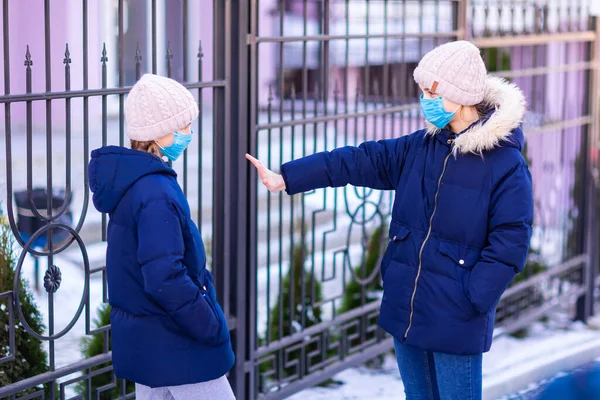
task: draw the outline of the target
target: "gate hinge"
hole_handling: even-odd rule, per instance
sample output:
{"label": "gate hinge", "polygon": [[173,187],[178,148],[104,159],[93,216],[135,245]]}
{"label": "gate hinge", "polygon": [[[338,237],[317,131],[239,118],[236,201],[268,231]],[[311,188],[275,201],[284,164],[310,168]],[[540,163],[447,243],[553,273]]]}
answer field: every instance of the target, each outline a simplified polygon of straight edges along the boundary
{"label": "gate hinge", "polygon": [[252,34],[247,34],[247,38],[246,43],[248,45],[252,45],[256,43],[256,35]]}

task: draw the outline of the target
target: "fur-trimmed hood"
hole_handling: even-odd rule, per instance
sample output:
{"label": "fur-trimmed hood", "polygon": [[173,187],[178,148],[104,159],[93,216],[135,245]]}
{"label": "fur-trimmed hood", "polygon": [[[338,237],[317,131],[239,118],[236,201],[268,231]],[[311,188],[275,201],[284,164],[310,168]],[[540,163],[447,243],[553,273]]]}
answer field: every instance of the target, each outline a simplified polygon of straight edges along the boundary
{"label": "fur-trimmed hood", "polygon": [[[454,142],[454,150],[455,155],[459,153],[464,154],[471,153],[481,155],[485,152],[499,146],[503,142],[509,142],[521,148],[524,143],[516,143],[523,141],[522,132],[519,138],[510,138],[517,132],[512,132],[521,125],[527,105],[523,91],[515,85],[500,77],[487,76],[483,102],[484,108],[492,110],[487,117],[476,123],[456,138]],[[427,121],[427,134],[437,134],[441,130]]]}

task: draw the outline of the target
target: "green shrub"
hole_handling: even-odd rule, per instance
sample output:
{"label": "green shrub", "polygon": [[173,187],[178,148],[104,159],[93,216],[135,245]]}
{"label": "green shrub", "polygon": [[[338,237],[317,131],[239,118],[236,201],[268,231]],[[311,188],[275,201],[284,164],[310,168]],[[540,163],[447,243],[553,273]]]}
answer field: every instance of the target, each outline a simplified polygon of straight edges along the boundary
{"label": "green shrub", "polygon": [[[382,224],[374,230],[370,238],[363,265],[355,266],[354,274],[347,283],[338,313],[341,314],[352,310],[374,301],[380,301],[380,296],[376,293],[383,290],[381,283],[381,275],[379,270],[370,282],[363,285],[356,280],[354,276],[358,277],[362,281],[370,277],[379,266],[381,259],[382,251],[385,251],[385,247],[382,248],[382,242],[386,233],[385,225]],[[364,364],[370,368],[378,368],[382,366],[386,355],[382,354]],[[353,336],[359,333],[355,326],[346,330],[346,335]],[[365,333],[365,340],[372,340],[376,334],[376,331]],[[367,323],[372,321],[362,320]],[[348,344],[352,346],[353,342]]]}
{"label": "green shrub", "polygon": [[[47,356],[42,342],[28,333],[18,319],[16,310],[14,310],[15,321],[15,356],[13,360],[0,364],[0,387],[13,383],[47,372],[48,368]],[[14,239],[12,232],[1,210],[0,213],[0,293],[12,292],[14,283],[17,259],[13,251]],[[42,321],[42,317],[34,301],[26,281],[20,277],[19,298],[24,317],[33,331],[44,334],[45,327]],[[0,300],[0,327],[9,326],[8,300]],[[8,332],[0,334],[0,357],[8,356],[10,345]],[[22,395],[32,393],[42,388],[38,387],[19,393]],[[45,393],[49,395],[49,385],[45,385]]]}
{"label": "green shrub", "polygon": [[[81,349],[82,355],[85,359],[103,354],[111,350],[110,333],[110,329],[107,333],[103,332],[96,333],[91,336],[82,337]],[[115,388],[101,392],[100,400],[108,400],[121,397],[122,385],[126,383],[126,393],[132,393],[135,389],[134,383],[128,381],[118,380]],[[109,371],[95,376],[91,378],[91,398],[95,398],[96,390],[115,382],[113,372]],[[110,317],[111,307],[108,303],[104,303],[98,308],[97,317],[93,322],[96,329],[110,325]],[[81,381],[77,386],[76,390],[78,394],[85,396],[87,391],[86,381]],[[92,368],[93,371],[109,366],[110,362]],[[108,335],[108,349],[105,348],[105,335]]]}
{"label": "green shrub", "polygon": [[[301,244],[294,246],[290,269],[283,279],[278,296],[275,303],[269,312],[268,328],[270,342],[293,335],[303,330],[322,322],[322,308],[313,304],[319,304],[323,301],[323,297],[321,284],[312,271],[306,271],[305,264],[310,252]],[[261,374],[260,385],[263,391],[268,382],[268,378],[277,370],[277,363],[294,364],[294,360],[305,365],[309,362],[313,364],[324,361],[321,356],[310,356],[310,353],[319,349],[318,344],[314,343],[304,347],[304,352],[299,349],[285,352],[285,355],[276,354],[274,360],[259,362],[259,370]],[[277,379],[282,379],[297,373],[297,367],[291,366],[283,369],[283,376]],[[266,338],[259,338],[259,345],[266,345]],[[293,318],[290,311],[292,307],[294,311]],[[304,359],[300,360],[304,353]],[[302,285],[302,275],[304,284]],[[293,289],[293,299],[291,294]]]}
{"label": "green shrub", "polygon": [[[354,309],[372,301],[377,301],[381,298],[374,293],[382,290],[381,283],[380,272],[378,272],[374,278],[364,286],[360,283],[352,276],[345,288],[344,295],[338,313],[340,314]],[[385,228],[382,224],[372,233],[368,246],[364,264],[364,272],[363,266],[359,266],[354,269],[355,276],[359,277],[360,280],[365,280],[372,275],[377,267],[378,269],[382,248],[382,237],[385,232]],[[365,299],[363,304],[362,297],[363,289],[365,293]]]}

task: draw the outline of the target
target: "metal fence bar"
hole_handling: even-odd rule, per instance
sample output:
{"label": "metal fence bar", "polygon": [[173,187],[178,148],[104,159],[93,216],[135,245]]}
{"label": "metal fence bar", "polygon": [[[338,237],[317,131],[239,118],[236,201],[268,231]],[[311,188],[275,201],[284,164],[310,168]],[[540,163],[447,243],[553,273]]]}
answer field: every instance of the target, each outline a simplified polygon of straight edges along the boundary
{"label": "metal fence bar", "polygon": [[247,321],[249,312],[252,307],[252,301],[247,301],[253,279],[248,279],[247,270],[250,258],[249,238],[247,232],[249,211],[247,200],[247,192],[251,186],[249,178],[250,169],[243,156],[247,152],[253,151],[249,148],[250,133],[248,124],[249,114],[248,67],[249,57],[245,35],[249,32],[249,8],[247,2],[233,2],[230,9],[232,25],[231,39],[232,45],[230,52],[230,84],[228,88],[231,101],[230,106],[231,118],[237,117],[237,124],[231,124],[229,132],[235,139],[232,150],[232,159],[239,162],[231,168],[236,173],[232,180],[237,194],[231,203],[231,207],[235,208],[232,215],[231,246],[237,249],[231,263],[230,280],[229,285],[230,289],[231,313],[236,317],[236,324],[232,336],[232,345],[237,356],[235,364],[230,374],[230,381],[237,398],[247,398],[246,393],[248,383],[244,363],[247,358],[249,349],[254,347],[254,343],[249,343],[250,331]]}
{"label": "metal fence bar", "polygon": [[[212,253],[213,265],[222,267],[213,269],[216,290],[219,296],[219,301],[223,301],[222,297],[224,286],[221,275],[225,265],[225,250],[224,243],[226,231],[225,218],[225,193],[224,188],[226,176],[225,171],[225,129],[226,107],[224,90],[213,90],[213,165],[213,186]],[[224,81],[225,75],[225,58],[218,55],[225,47],[225,39],[223,26],[226,3],[219,0],[213,0],[213,35],[214,39],[213,56],[213,76]]]}
{"label": "metal fence bar", "polygon": [[[187,82],[188,78],[188,50],[187,52],[188,44],[188,4],[187,0],[182,0],[181,7],[181,14],[183,19],[182,24],[182,59],[183,69],[182,74],[183,82]],[[186,148],[183,155],[183,192],[187,197],[188,191],[188,149]],[[202,171],[202,164],[199,162],[199,170]],[[199,220],[197,225],[201,226],[201,221]],[[169,58],[169,66],[172,57]],[[199,207],[199,214],[201,214],[201,210]],[[201,142],[202,138],[197,141]],[[199,106],[200,113],[202,111]],[[200,138],[203,136],[197,136]]]}
{"label": "metal fence bar", "polygon": [[[203,179],[202,174],[199,173],[197,182],[198,186],[198,214],[197,216],[198,226],[202,226],[203,220],[202,216],[203,194]],[[197,92],[198,98],[199,114],[200,116],[197,122],[197,129],[199,138],[203,136],[203,91],[200,87]],[[198,74],[197,78],[200,83],[203,79],[203,61],[204,57],[201,40],[198,47],[197,59],[198,67]],[[200,167],[203,165],[203,140],[198,140],[198,163]]]}
{"label": "metal fence bar", "polygon": [[[118,83],[118,87],[123,87],[125,82],[124,71],[124,7],[123,0],[118,0],[117,10],[118,18],[118,76],[119,74]],[[125,129],[124,113],[124,94],[119,94],[119,145],[124,146]]]}
{"label": "metal fence bar", "polygon": [[298,333],[287,336],[279,340],[271,342],[266,346],[258,348],[255,354],[257,359],[272,352],[298,342],[310,336],[323,331],[327,327],[333,325],[339,325],[373,311],[377,311],[379,308],[379,304],[375,302],[367,304],[360,308],[352,310],[341,315],[333,321],[324,322],[305,329]]}
{"label": "metal fence bar", "polygon": [[510,297],[522,291],[527,288],[535,285],[542,281],[561,274],[582,264],[587,263],[589,258],[587,254],[582,254],[558,265],[553,266],[545,272],[538,274],[531,278],[509,288],[504,292],[503,297]]}
{"label": "metal fence bar", "polygon": [[556,298],[551,302],[546,302],[541,306],[536,308],[532,308],[519,316],[517,319],[512,319],[507,322],[503,322],[501,330],[499,330],[500,334],[494,336],[494,338],[504,334],[510,334],[527,327],[544,317],[548,315],[549,312],[561,306],[561,303],[570,301],[571,297],[576,297],[585,293],[585,288],[581,288],[573,292],[570,292],[565,295]]}
{"label": "metal fence bar", "polygon": [[[597,180],[598,164],[591,152],[598,136],[600,112],[597,101],[600,88],[600,83],[598,79],[600,56],[597,41],[589,44],[590,59],[595,65],[594,69],[590,70],[587,79],[589,89],[591,93],[587,97],[588,101],[587,108],[592,121],[586,130],[585,143],[586,158],[585,169],[586,187],[584,212],[583,245],[584,252],[588,253],[586,273],[584,281],[584,300],[583,310],[584,321],[594,314],[596,279],[599,275],[600,258],[598,249],[600,238],[598,223],[598,184]],[[600,18],[594,16],[591,23],[595,30],[597,37],[600,33]]]}
{"label": "metal fence bar", "polygon": [[470,39],[473,44],[481,49],[500,47],[523,46],[537,45],[541,44],[554,43],[585,42],[592,42],[596,40],[597,36],[596,32],[592,31],[585,31],[581,32],[559,33],[552,33],[538,34],[523,36],[524,35],[511,36],[476,38]]}
{"label": "metal fence bar", "polygon": [[338,35],[329,35],[325,34],[319,35],[293,36],[283,36],[261,37],[257,37],[252,40],[258,43],[280,43],[303,42],[309,41],[320,42],[328,42],[338,40],[345,40],[362,39],[366,40],[371,39],[397,39],[420,38],[453,38],[458,35],[458,31],[446,31],[448,32],[425,33],[407,33],[397,34],[391,33],[387,34],[372,34],[354,35],[350,34]]}
{"label": "metal fence bar", "polygon": [[393,339],[389,338],[361,352],[347,357],[343,363],[337,363],[320,370],[318,374],[307,375],[304,379],[293,382],[274,393],[266,394],[260,394],[256,399],[263,400],[269,400],[282,399],[295,393],[304,388],[313,386],[346,369],[363,364],[379,355],[389,351],[393,346]]}
{"label": "metal fence bar", "polygon": [[[244,367],[246,360],[256,360],[255,350],[258,345],[258,336],[256,331],[257,313],[257,283],[254,278],[257,272],[257,239],[255,234],[257,225],[258,204],[257,197],[256,171],[246,164],[247,191],[246,223],[243,227],[248,257],[244,268],[245,274],[249,279],[246,287],[248,300],[245,306],[247,311],[246,322],[246,336],[244,341],[245,357],[243,366],[238,362],[236,371],[246,373],[243,394],[244,398],[254,398],[258,385],[258,377],[254,367],[247,372]],[[258,43],[254,40],[258,34],[259,13],[258,2],[246,2],[249,7],[247,12],[248,20],[248,30],[240,32],[240,37],[246,36],[248,49],[248,64],[249,76],[245,76],[248,80],[247,143],[247,148],[251,154],[258,154],[258,142],[254,127],[258,118],[258,66],[259,60]],[[244,72],[240,71],[240,82],[245,81]]]}
{"label": "metal fence bar", "polygon": [[[221,33],[224,38],[226,56],[224,60],[223,75],[227,84],[224,90],[223,99],[224,118],[223,122],[224,168],[224,175],[229,178],[224,180],[223,196],[230,199],[239,197],[235,178],[238,171],[235,167],[240,161],[234,147],[235,140],[233,127],[233,123],[230,112],[235,112],[231,109],[234,105],[232,86],[232,69],[231,57],[233,46],[231,29],[227,29],[232,25],[232,9],[231,2],[225,2],[225,8],[220,22],[221,26]],[[222,222],[226,229],[223,239],[224,256],[223,265],[228,267],[222,269],[221,278],[220,295],[224,312],[227,317],[231,316],[232,309],[231,298],[231,271],[235,264],[235,251],[237,247],[235,239],[235,220],[237,216],[237,205],[233,205],[229,208],[224,207],[224,218]],[[230,330],[236,327],[232,325],[228,326]]]}
{"label": "metal fence bar", "polygon": [[108,352],[108,353],[88,358],[69,365],[64,367],[58,368],[52,371],[43,373],[30,378],[25,379],[21,381],[0,387],[0,398],[14,395],[33,387],[57,380],[65,376],[104,364],[112,361],[112,352]]}
{"label": "metal fence bar", "polygon": [[382,109],[376,109],[368,111],[358,111],[348,114],[327,115],[315,116],[310,118],[268,123],[256,126],[256,130],[265,130],[274,129],[286,126],[308,125],[334,121],[337,120],[362,118],[371,116],[402,112],[412,110],[418,110],[419,105],[415,103],[413,104],[399,106],[395,106]]}
{"label": "metal fence bar", "polygon": [[[470,6],[471,0],[461,0],[456,7],[456,14],[453,16],[457,23],[457,40],[471,40],[472,36],[472,31],[468,28],[471,26],[472,18],[468,18],[471,16],[470,10],[471,10]],[[473,10],[474,13],[474,7]]]}
{"label": "metal fence bar", "polygon": [[489,75],[498,76],[509,79],[525,77],[532,77],[542,75],[546,75],[552,73],[563,72],[578,71],[594,69],[596,66],[596,62],[589,61],[587,62],[583,62],[547,67],[526,68],[524,69],[499,71],[490,73]]}
{"label": "metal fence bar", "polygon": [[[12,146],[11,104],[7,102],[4,106],[5,116],[4,114],[5,122],[6,168],[7,208],[7,212],[10,226],[12,231],[15,232],[15,238],[18,244],[22,246],[26,243],[18,232],[14,214],[13,201]],[[4,95],[10,95],[10,67],[9,14],[9,9],[8,0],[3,0],[3,46],[4,88]]]}
{"label": "metal fence bar", "polygon": [[[127,86],[120,88],[104,88],[92,89],[74,90],[67,92],[30,93],[23,94],[7,95],[0,96],[0,104],[13,103],[20,102],[50,100],[72,98],[87,98],[99,96],[117,95],[126,94],[131,90],[132,86]],[[214,88],[221,88],[225,87],[226,83],[224,80],[214,80],[216,81],[206,82],[182,83],[183,86],[189,89]]]}
{"label": "metal fence bar", "polygon": [[[265,130],[302,125],[334,121],[339,120],[361,118],[365,117],[397,113],[413,110],[418,110],[419,106],[416,102],[408,105],[390,107],[346,114],[339,114],[323,115],[310,118],[277,122],[272,122],[259,125],[255,128],[258,130]],[[529,130],[524,134],[531,135],[540,133],[554,129],[562,129],[591,123],[591,117],[581,117],[567,121],[562,121],[538,127]],[[580,70],[590,69],[578,64],[573,66],[573,68],[562,68],[558,67],[555,69],[563,71]],[[526,74],[520,75],[515,72],[516,77],[525,76],[534,76],[533,70],[528,70]],[[495,75],[504,77],[503,71],[495,74]]]}
{"label": "metal fence bar", "polygon": [[[83,52],[83,91],[88,90],[89,84],[89,74],[88,70],[89,66],[88,41],[89,37],[88,14],[88,0],[82,0],[82,16],[83,38],[83,44],[82,48]],[[85,97],[83,99],[83,142],[84,160],[85,166],[89,164],[90,153],[89,148],[89,98]],[[75,231],[79,232],[84,222],[89,202],[89,179],[87,174],[84,174],[84,197],[82,210],[80,220]],[[86,322],[91,320],[91,311],[89,305],[89,295],[87,301],[88,306],[85,307],[85,314]],[[91,383],[89,380],[86,385],[87,393],[91,392]],[[89,326],[86,326],[86,331],[90,331]]]}
{"label": "metal fence bar", "polygon": [[[46,172],[47,216],[49,220],[52,220],[53,214],[53,183],[52,144],[53,140],[52,133],[52,100],[46,99]],[[45,61],[45,66],[46,92],[52,91],[51,80],[51,45],[50,34],[51,30],[50,19],[50,0],[45,0],[44,5]],[[48,295],[48,332],[49,336],[53,336],[55,331],[54,304],[54,292],[47,289]],[[48,341],[49,367],[51,371],[55,369],[55,341],[52,339]],[[47,234],[49,253],[47,257],[47,261],[49,269],[53,264],[53,249],[52,230],[48,229]],[[55,396],[55,382],[50,382],[50,399],[54,400]],[[33,202],[31,192],[29,192],[29,200],[33,207]],[[29,163],[28,170],[33,170],[33,165]]]}
{"label": "metal fence bar", "polygon": [[525,136],[528,137],[540,134],[546,132],[559,130],[563,130],[576,127],[588,125],[592,123],[592,117],[588,116],[584,116],[570,120],[557,122],[548,124],[538,127],[529,129],[525,132]]}
{"label": "metal fence bar", "polygon": [[155,74],[157,73],[157,55],[158,57],[157,50],[157,0],[152,0],[151,5],[151,26],[152,54],[152,73]]}
{"label": "metal fence bar", "polygon": [[[287,295],[281,290],[277,296],[278,304],[278,336],[275,340],[279,340],[286,334],[284,330],[284,313],[288,313],[290,322],[294,320],[294,294],[295,284],[290,284]],[[285,75],[284,42],[279,42],[279,52],[278,85],[279,109],[277,114],[280,121],[283,120],[283,114]],[[277,266],[278,284],[281,289],[284,285],[283,278],[283,268],[282,261],[283,247],[280,239],[277,246]],[[276,235],[280,238],[284,236],[282,234],[283,224],[283,214],[282,209],[283,193],[280,192],[277,196],[278,212],[277,231]],[[317,0],[315,6],[317,9],[317,25],[320,32],[325,24],[323,9],[325,5],[323,0]],[[279,5],[278,22],[280,35],[284,35],[285,8],[282,1]],[[284,363],[283,350],[278,353],[277,377],[280,381],[284,379]],[[282,162],[283,129],[279,128],[279,166]],[[318,57],[321,65],[324,58],[324,43],[319,41]],[[319,68],[319,80],[323,83],[327,73],[326,68],[323,66]],[[290,266],[289,275],[290,282],[295,282],[294,266]],[[269,165],[271,162],[271,146],[269,146]],[[286,310],[284,305],[285,297],[287,297],[288,305]],[[271,306],[267,301],[267,310],[270,315]],[[267,252],[270,253],[270,241],[267,244]],[[271,130],[269,130],[269,143],[271,143]],[[268,224],[267,228],[271,233],[271,224]],[[267,337],[268,343],[273,337]],[[302,371],[297,372],[301,377]],[[271,330],[268,324],[267,331]],[[271,269],[269,263],[267,268]],[[270,291],[270,286],[266,289]],[[301,371],[302,366],[298,367]],[[293,243],[293,235],[291,239]]]}

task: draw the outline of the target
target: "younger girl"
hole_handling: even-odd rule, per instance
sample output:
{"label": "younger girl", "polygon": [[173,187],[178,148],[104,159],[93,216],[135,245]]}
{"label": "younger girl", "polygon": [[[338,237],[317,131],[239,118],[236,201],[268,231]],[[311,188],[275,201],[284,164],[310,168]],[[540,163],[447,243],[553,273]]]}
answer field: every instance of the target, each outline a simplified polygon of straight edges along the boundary
{"label": "younger girl", "polygon": [[106,266],[111,316],[113,363],[116,376],[136,383],[136,399],[141,400],[166,400],[235,399],[225,375],[235,363],[228,328],[222,310],[217,302],[211,274],[206,268],[206,256],[199,230],[191,219],[189,205],[177,181],[176,173],[162,158],[175,162],[192,140],[191,123],[198,117],[198,107],[190,92],[174,80],[147,74],[136,83],[129,94],[125,106],[127,133],[131,140],[131,149],[113,146],[93,150],[89,170],[89,179],[95,207],[101,212],[109,214]]}

